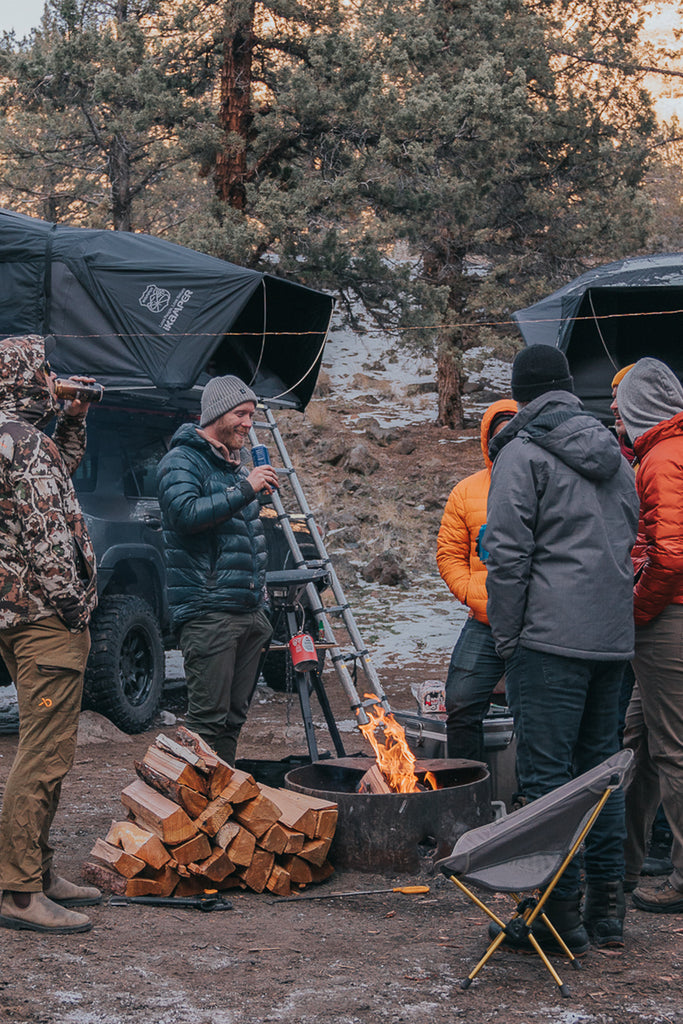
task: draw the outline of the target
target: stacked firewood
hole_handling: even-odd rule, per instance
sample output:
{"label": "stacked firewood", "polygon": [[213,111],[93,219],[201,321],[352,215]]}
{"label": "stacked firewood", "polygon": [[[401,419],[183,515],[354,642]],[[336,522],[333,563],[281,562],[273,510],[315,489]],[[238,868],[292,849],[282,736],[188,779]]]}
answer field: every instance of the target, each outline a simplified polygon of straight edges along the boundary
{"label": "stacked firewood", "polygon": [[140,762],[134,762],[138,778],[122,791],[121,800],[128,813],[128,820],[114,821],[105,839],[97,839],[82,875],[105,891],[127,896],[193,896],[207,891],[239,887],[282,895],[328,878],[334,871],[327,857],[337,823],[337,805],[314,797],[257,783],[250,774],[230,767],[196,734],[180,726],[176,741],[160,734]]}

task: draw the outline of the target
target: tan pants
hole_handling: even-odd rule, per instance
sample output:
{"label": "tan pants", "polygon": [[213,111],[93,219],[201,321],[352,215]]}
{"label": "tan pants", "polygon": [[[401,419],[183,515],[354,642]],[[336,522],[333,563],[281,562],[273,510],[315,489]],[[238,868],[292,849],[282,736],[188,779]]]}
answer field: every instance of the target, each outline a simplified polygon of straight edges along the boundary
{"label": "tan pants", "polygon": [[43,890],[43,875],[51,866],[53,851],[49,844],[49,832],[58,805],[62,781],[73,763],[85,668],[90,646],[89,630],[72,634],[56,615],[36,622],[0,632],[0,653],[17,687],[20,724],[19,745],[6,786],[0,816],[0,890],[38,892]]}

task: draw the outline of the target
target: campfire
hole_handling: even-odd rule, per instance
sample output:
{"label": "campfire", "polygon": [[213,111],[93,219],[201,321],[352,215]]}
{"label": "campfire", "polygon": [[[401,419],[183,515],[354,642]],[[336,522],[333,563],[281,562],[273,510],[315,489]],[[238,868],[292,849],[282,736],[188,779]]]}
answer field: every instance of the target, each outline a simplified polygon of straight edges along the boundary
{"label": "campfire", "polygon": [[[361,779],[358,789],[358,793],[415,793],[438,788],[435,776],[429,771],[424,776],[424,783],[420,782],[414,770],[416,759],[408,745],[403,727],[398,723],[391,712],[387,712],[379,702],[379,698],[373,694],[364,694],[365,698],[378,702],[365,708],[369,718],[369,723],[359,725],[359,729],[371,745],[375,753],[376,763]],[[377,732],[383,733],[383,741],[378,740]]]}

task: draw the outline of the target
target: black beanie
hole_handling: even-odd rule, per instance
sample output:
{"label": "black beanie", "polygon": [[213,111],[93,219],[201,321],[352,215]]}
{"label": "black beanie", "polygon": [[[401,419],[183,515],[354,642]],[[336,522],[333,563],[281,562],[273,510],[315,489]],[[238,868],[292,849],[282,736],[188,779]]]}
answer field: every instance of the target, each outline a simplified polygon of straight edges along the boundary
{"label": "black beanie", "polygon": [[553,346],[542,344],[536,344],[526,348],[517,355],[512,366],[511,388],[512,398],[517,401],[526,403],[547,392],[555,390],[574,392],[573,381],[568,362],[563,352]]}

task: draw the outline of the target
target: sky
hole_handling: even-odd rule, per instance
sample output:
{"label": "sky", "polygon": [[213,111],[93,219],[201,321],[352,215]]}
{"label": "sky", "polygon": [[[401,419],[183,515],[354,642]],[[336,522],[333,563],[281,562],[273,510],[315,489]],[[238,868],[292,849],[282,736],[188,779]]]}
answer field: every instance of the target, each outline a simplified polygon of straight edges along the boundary
{"label": "sky", "polygon": [[15,30],[19,38],[29,33],[30,29],[39,25],[43,12],[44,0],[0,0],[0,30]]}

